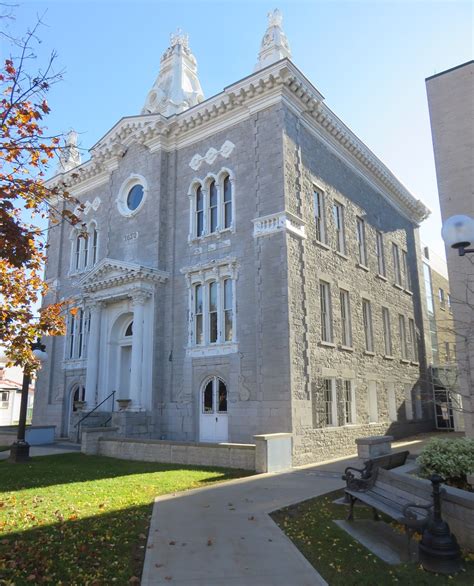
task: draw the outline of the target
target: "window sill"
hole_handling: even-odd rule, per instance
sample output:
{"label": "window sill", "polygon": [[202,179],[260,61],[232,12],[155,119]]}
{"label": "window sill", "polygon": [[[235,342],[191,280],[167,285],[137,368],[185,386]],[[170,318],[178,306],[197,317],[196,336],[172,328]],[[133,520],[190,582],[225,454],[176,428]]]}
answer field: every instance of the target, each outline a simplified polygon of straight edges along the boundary
{"label": "window sill", "polygon": [[361,269],[367,272],[369,272],[369,268],[367,266],[360,263],[357,263],[356,266]]}
{"label": "window sill", "polygon": [[366,350],[365,349],[364,354],[370,356],[375,356],[376,354],[376,353],[372,351],[368,351]]}
{"label": "window sill", "polygon": [[405,289],[404,292],[409,295],[412,296],[413,296],[413,292],[410,290],[409,289]]}
{"label": "window sill", "polygon": [[386,277],[383,275],[379,273],[378,274],[377,272],[376,277],[379,279],[386,282],[388,281],[387,277]]}
{"label": "window sill", "polygon": [[314,242],[313,243],[318,246],[326,250],[331,250],[330,246],[323,242],[316,239],[312,241]]}
{"label": "window sill", "polygon": [[331,342],[321,341],[319,343],[320,347],[321,346],[333,348],[336,348],[336,344]]}
{"label": "window sill", "polygon": [[347,346],[341,345],[340,344],[339,349],[348,352],[354,352],[354,348],[351,346]]}
{"label": "window sill", "polygon": [[420,363],[417,361],[411,361],[410,364],[414,366],[420,366]]}
{"label": "window sill", "polygon": [[404,290],[402,286],[397,283],[394,283],[393,286],[397,289],[401,290],[402,291]]}
{"label": "window sill", "polygon": [[235,232],[234,226],[223,229],[197,237],[195,236],[188,236],[188,245],[194,245],[214,240],[219,240],[227,235]]}
{"label": "window sill", "polygon": [[341,252],[337,250],[334,250],[334,253],[341,258],[345,260],[349,260],[349,256],[344,253]]}
{"label": "window sill", "polygon": [[410,364],[410,361],[406,359],[400,359],[400,363],[406,364]]}
{"label": "window sill", "polygon": [[441,312],[442,311],[446,311],[446,308],[441,306],[440,307]]}
{"label": "window sill", "polygon": [[238,344],[235,342],[227,342],[229,343],[214,344],[210,344],[206,346],[194,346],[186,348],[186,356],[191,357],[202,357],[220,355],[224,355],[238,352]]}
{"label": "window sill", "polygon": [[387,360],[394,360],[395,358],[394,356],[390,355],[384,355],[383,358]]}

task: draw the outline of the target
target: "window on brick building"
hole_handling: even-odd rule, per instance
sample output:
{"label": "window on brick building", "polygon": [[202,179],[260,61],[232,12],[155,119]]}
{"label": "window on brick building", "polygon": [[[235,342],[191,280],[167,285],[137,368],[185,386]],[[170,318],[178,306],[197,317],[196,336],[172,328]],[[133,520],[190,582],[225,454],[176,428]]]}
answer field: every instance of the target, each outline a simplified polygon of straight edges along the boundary
{"label": "window on brick building", "polygon": [[364,331],[365,337],[365,350],[368,352],[373,352],[374,350],[373,328],[372,319],[372,315],[371,304],[369,300],[363,298],[362,302],[363,320]]}
{"label": "window on brick building", "polygon": [[358,251],[359,261],[360,265],[367,267],[368,263],[367,257],[366,236],[365,225],[365,221],[361,218],[357,216],[357,235]]}
{"label": "window on brick building", "polygon": [[348,347],[352,347],[352,335],[351,320],[350,301],[349,292],[343,289],[340,289],[340,299],[341,321],[341,342],[342,346]]}
{"label": "window on brick building", "polygon": [[392,356],[392,341],[391,332],[390,313],[388,308],[384,307],[382,309],[383,324],[384,344],[384,351],[386,356]]}
{"label": "window on brick building", "polygon": [[326,244],[327,242],[326,226],[325,207],[325,196],[324,192],[314,187],[313,194],[314,211],[316,234],[316,240],[322,243]]}
{"label": "window on brick building", "polygon": [[333,342],[332,323],[331,301],[330,290],[330,284],[324,281],[320,281],[320,301],[321,323],[321,340],[325,342]]}
{"label": "window on brick building", "polygon": [[378,269],[378,274],[382,276],[386,276],[385,258],[384,253],[384,245],[383,236],[382,232],[378,231],[376,233],[376,249]]}
{"label": "window on brick building", "polygon": [[340,202],[335,201],[333,205],[333,213],[336,233],[335,234],[335,247],[338,252],[344,255],[346,251],[345,242],[344,213],[344,207]]}

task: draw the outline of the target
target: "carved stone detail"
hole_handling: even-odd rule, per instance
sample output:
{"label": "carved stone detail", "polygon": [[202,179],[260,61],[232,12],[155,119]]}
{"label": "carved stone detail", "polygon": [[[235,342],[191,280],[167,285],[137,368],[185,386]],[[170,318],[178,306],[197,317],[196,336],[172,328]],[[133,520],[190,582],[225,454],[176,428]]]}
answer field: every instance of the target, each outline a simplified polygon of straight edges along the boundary
{"label": "carved stone detail", "polygon": [[277,213],[254,219],[254,231],[253,233],[254,237],[260,237],[269,235],[284,231],[291,233],[300,238],[304,239],[306,238],[305,225],[303,220],[287,211]]}
{"label": "carved stone detail", "polygon": [[205,162],[212,165],[220,154],[223,158],[228,158],[235,148],[235,144],[228,140],[226,140],[223,144],[219,150],[218,150],[213,147],[209,148],[205,155],[203,156],[196,154],[193,156],[189,164],[192,169],[196,171],[200,168],[203,162]]}

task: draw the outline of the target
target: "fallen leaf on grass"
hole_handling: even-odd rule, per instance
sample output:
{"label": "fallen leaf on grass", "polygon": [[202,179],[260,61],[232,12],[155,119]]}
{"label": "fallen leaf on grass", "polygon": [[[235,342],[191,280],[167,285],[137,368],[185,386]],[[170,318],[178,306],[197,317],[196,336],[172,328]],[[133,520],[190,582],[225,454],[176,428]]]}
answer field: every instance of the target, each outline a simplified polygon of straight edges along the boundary
{"label": "fallen leaf on grass", "polygon": [[140,583],[140,579],[136,576],[132,576],[129,580],[129,583],[132,584],[136,584]]}
{"label": "fallen leaf on grass", "polygon": [[177,543],[175,541],[171,541],[170,540],[169,545],[174,545]]}

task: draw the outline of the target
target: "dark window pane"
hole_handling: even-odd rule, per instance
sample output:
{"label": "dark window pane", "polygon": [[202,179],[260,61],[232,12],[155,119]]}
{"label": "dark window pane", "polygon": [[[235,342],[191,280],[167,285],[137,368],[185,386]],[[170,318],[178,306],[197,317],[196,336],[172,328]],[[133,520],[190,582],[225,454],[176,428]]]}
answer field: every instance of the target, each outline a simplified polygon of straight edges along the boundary
{"label": "dark window pane", "polygon": [[231,227],[232,221],[232,207],[231,202],[229,202],[225,204],[224,215],[224,220],[225,226],[223,227],[227,228]]}
{"label": "dark window pane", "polygon": [[210,207],[217,206],[217,190],[216,185],[214,181],[212,181],[209,187]]}
{"label": "dark window pane", "polygon": [[209,382],[206,386],[203,395],[203,413],[212,413],[213,411],[213,383],[214,382],[210,381]]}
{"label": "dark window pane", "polygon": [[125,335],[126,337],[134,335],[133,334],[133,320],[128,326],[125,332]]}
{"label": "dark window pane", "polygon": [[217,312],[214,312],[210,314],[210,342],[214,344],[217,340]]}
{"label": "dark window pane", "polygon": [[218,208],[213,206],[210,210],[211,215],[210,220],[210,231],[211,233],[216,231],[217,230],[218,216]]}
{"label": "dark window pane", "polygon": [[227,412],[227,391],[225,383],[223,381],[219,380],[218,389],[218,411],[221,412]]}
{"label": "dark window pane", "polygon": [[143,198],[143,194],[144,194],[142,185],[136,185],[131,188],[128,194],[127,199],[127,207],[132,211],[138,208]]}
{"label": "dark window pane", "polygon": [[232,194],[231,183],[229,177],[227,176],[224,181],[224,202],[230,202],[232,198]]}
{"label": "dark window pane", "polygon": [[216,311],[217,309],[217,283],[212,281],[209,285],[209,307],[211,312]]}
{"label": "dark window pane", "polygon": [[204,216],[203,211],[198,211],[197,214],[197,219],[196,234],[198,237],[203,235],[204,231]]}
{"label": "dark window pane", "polygon": [[203,196],[201,187],[198,187],[197,191],[196,192],[196,210],[198,211],[203,210]]}

